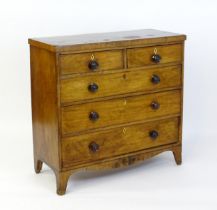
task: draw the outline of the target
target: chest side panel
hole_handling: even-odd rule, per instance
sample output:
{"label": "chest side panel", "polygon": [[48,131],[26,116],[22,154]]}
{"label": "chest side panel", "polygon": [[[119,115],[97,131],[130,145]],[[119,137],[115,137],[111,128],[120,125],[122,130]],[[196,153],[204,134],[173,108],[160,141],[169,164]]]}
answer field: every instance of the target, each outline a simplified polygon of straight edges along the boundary
{"label": "chest side panel", "polygon": [[58,136],[58,127],[57,88],[56,66],[55,61],[55,54],[48,51],[31,46],[30,49],[31,69],[32,109],[33,132],[34,150],[34,156],[46,163],[50,166],[56,169],[59,167]]}

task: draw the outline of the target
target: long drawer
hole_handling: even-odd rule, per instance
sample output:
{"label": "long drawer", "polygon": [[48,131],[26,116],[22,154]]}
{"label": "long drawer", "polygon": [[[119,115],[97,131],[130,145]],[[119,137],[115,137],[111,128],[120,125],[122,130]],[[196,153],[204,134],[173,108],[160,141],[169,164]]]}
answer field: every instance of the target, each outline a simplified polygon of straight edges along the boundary
{"label": "long drawer", "polygon": [[77,77],[69,79],[65,79],[61,80],[60,86],[61,98],[61,103],[67,103],[75,101],[104,97],[109,96],[117,95],[142,91],[159,90],[165,88],[175,88],[181,86],[181,66],[170,66],[168,67],[154,68],[128,72],[116,73],[101,74]]}
{"label": "long drawer", "polygon": [[145,149],[159,146],[167,144],[175,143],[178,139],[178,118],[173,118],[166,120],[153,122],[116,128],[108,131],[104,131],[66,138],[63,139],[61,149],[62,147],[62,161],[64,167],[77,164],[84,162],[96,161],[105,158],[112,157],[123,154]]}
{"label": "long drawer", "polygon": [[178,114],[180,113],[180,106],[181,94],[179,90],[170,91],[144,95],[129,97],[115,99],[111,100],[94,102],[87,103],[65,107],[61,108],[62,130],[62,134],[73,133],[81,132],[81,131],[99,128],[114,125],[131,122],[144,120],[164,116]]}
{"label": "long drawer", "polygon": [[181,44],[177,44],[173,45],[157,46],[149,47],[133,48],[127,50],[127,54],[128,68],[145,66],[146,65],[153,65],[169,63],[174,63],[172,62],[178,63],[176,62],[181,63],[182,59],[182,54],[183,50]]}

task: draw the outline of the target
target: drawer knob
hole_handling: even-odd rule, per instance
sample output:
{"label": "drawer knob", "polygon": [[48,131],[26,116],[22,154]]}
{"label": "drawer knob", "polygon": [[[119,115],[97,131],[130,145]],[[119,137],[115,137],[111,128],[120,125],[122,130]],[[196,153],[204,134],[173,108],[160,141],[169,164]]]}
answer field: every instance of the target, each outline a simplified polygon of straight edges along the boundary
{"label": "drawer knob", "polygon": [[99,119],[99,114],[96,112],[90,112],[89,117],[90,120],[95,121]]}
{"label": "drawer knob", "polygon": [[99,151],[99,145],[97,143],[93,142],[92,141],[89,145],[89,148],[92,152],[96,153],[95,152]]}
{"label": "drawer knob", "polygon": [[91,92],[96,92],[98,89],[98,85],[96,83],[92,83],[88,86],[88,90]]}
{"label": "drawer knob", "polygon": [[154,48],[154,53],[151,57],[151,60],[155,63],[159,63],[161,59],[161,56],[158,54],[157,53],[158,49],[157,51],[157,48]]}
{"label": "drawer knob", "polygon": [[157,75],[152,75],[151,81],[153,84],[157,84],[160,83],[160,77]]}
{"label": "drawer knob", "polygon": [[153,130],[149,132],[149,136],[154,140],[159,136],[158,132],[155,130]]}
{"label": "drawer knob", "polygon": [[94,55],[92,54],[88,65],[89,69],[93,71],[97,70],[97,69],[99,65],[97,61],[95,59]]}
{"label": "drawer knob", "polygon": [[151,108],[154,110],[158,110],[160,108],[160,104],[158,102],[154,101],[151,103]]}
{"label": "drawer knob", "polygon": [[155,63],[159,63],[161,59],[161,56],[159,54],[156,54],[152,55],[152,61]]}
{"label": "drawer knob", "polygon": [[97,61],[95,60],[91,60],[88,65],[89,69],[93,71],[97,70],[97,69],[99,65]]}

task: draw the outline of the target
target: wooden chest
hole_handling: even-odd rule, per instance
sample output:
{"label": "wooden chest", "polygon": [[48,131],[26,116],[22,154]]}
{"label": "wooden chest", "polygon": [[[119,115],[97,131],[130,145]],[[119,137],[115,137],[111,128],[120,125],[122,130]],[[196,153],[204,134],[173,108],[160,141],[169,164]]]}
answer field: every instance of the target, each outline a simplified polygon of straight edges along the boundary
{"label": "wooden chest", "polygon": [[181,164],[182,132],[183,71],[184,45],[185,35],[149,29],[143,30],[109,33],[33,39],[29,39],[31,64],[32,112],[34,152],[34,163],[36,173],[40,173],[43,162],[52,168],[55,173],[57,182],[57,193],[61,195],[65,193],[69,176],[80,169],[92,169],[115,168],[126,166],[137,163],[165,151],[172,151],[177,164]]}

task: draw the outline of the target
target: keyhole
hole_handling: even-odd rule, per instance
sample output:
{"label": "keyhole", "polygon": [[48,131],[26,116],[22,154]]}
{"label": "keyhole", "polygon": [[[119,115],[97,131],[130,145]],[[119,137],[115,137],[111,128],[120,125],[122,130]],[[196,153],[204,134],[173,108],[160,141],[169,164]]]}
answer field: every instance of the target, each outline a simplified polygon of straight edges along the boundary
{"label": "keyhole", "polygon": [[157,48],[154,48],[154,53],[156,56],[157,52]]}
{"label": "keyhole", "polygon": [[123,134],[126,134],[126,128],[123,128]]}
{"label": "keyhole", "polygon": [[91,59],[92,61],[95,60],[94,54],[91,54]]}

